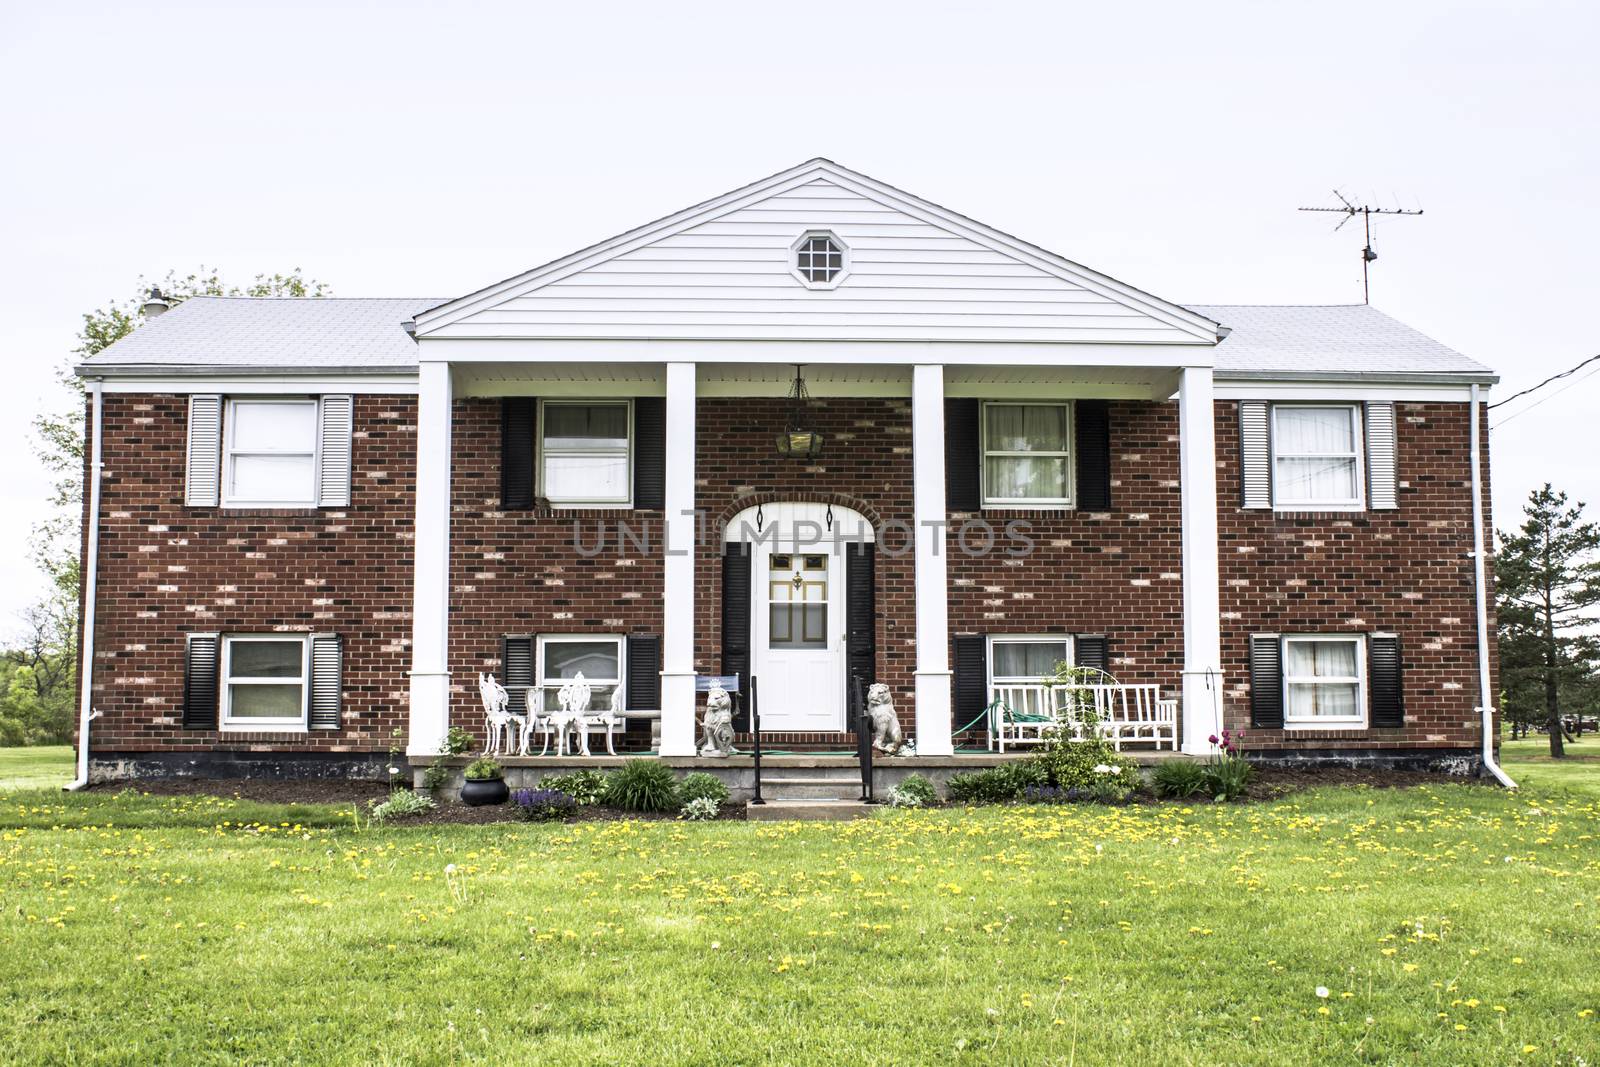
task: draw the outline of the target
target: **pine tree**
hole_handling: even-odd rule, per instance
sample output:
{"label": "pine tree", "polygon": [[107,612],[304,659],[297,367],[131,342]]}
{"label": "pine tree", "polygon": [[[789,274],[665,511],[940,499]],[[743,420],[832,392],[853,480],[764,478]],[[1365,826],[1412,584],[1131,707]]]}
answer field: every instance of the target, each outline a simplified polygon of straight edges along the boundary
{"label": "pine tree", "polygon": [[1593,693],[1600,670],[1600,642],[1595,635],[1600,625],[1600,525],[1584,520],[1582,503],[1568,506],[1567,497],[1547,484],[1530,494],[1520,531],[1501,534],[1496,569],[1502,674],[1508,715],[1526,720],[1543,720],[1549,732],[1552,758],[1563,757],[1563,700],[1571,712],[1576,695]]}

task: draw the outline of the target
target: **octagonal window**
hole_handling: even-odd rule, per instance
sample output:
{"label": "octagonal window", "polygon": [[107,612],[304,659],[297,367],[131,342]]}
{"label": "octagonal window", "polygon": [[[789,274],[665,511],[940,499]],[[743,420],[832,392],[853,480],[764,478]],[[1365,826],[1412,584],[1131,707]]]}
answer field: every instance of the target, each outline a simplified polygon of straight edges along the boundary
{"label": "octagonal window", "polygon": [[847,268],[846,248],[833,234],[824,232],[813,232],[803,235],[794,247],[794,272],[805,283],[814,287],[831,287],[841,280]]}

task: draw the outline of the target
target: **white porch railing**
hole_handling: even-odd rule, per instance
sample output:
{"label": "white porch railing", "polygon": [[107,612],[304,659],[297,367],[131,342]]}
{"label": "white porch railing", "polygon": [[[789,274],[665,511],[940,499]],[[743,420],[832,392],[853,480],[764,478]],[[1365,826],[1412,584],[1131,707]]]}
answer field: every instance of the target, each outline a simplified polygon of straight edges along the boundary
{"label": "white porch railing", "polygon": [[1070,684],[1050,686],[1035,683],[992,686],[988,718],[988,749],[1004,752],[1007,745],[1039,744],[1061,731],[1075,739],[1082,739],[1085,729],[1076,712],[1093,709],[1099,734],[1108,738],[1119,751],[1124,741],[1151,741],[1159,752],[1163,744],[1177,750],[1178,700],[1161,698],[1159,686],[1152,684]]}

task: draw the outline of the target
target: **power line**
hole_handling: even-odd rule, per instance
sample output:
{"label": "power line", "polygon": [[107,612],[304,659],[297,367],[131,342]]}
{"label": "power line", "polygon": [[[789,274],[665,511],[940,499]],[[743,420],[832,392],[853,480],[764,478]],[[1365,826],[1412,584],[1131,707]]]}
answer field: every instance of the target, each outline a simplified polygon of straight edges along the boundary
{"label": "power line", "polygon": [[1570,368],[1548,378],[1532,387],[1523,390],[1505,399],[1486,406],[1486,410],[1492,410],[1541,389],[1555,381],[1568,377],[1585,366],[1600,359],[1600,354],[1596,354],[1582,361]]}
{"label": "power line", "polygon": [[1498,422],[1491,425],[1491,430],[1498,428],[1534,409],[1580,383],[1600,373],[1600,366],[1569,382],[1560,388],[1536,401],[1519,411],[1511,414]]}

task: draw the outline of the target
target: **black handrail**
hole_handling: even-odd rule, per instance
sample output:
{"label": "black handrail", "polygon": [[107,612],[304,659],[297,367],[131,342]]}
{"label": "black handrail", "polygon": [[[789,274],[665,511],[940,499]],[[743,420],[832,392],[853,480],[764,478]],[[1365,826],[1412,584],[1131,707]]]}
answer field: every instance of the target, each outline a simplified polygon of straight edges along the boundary
{"label": "black handrail", "polygon": [[765,802],[761,794],[762,775],[761,754],[761,736],[756,676],[752,675],[749,680],[750,692],[749,696],[751,729],[753,740],[754,790],[750,804],[763,805]]}
{"label": "black handrail", "polygon": [[862,803],[873,803],[872,734],[871,723],[864,702],[861,679],[859,675],[852,675],[852,696],[857,715],[858,755],[862,785],[862,791],[860,799]]}

